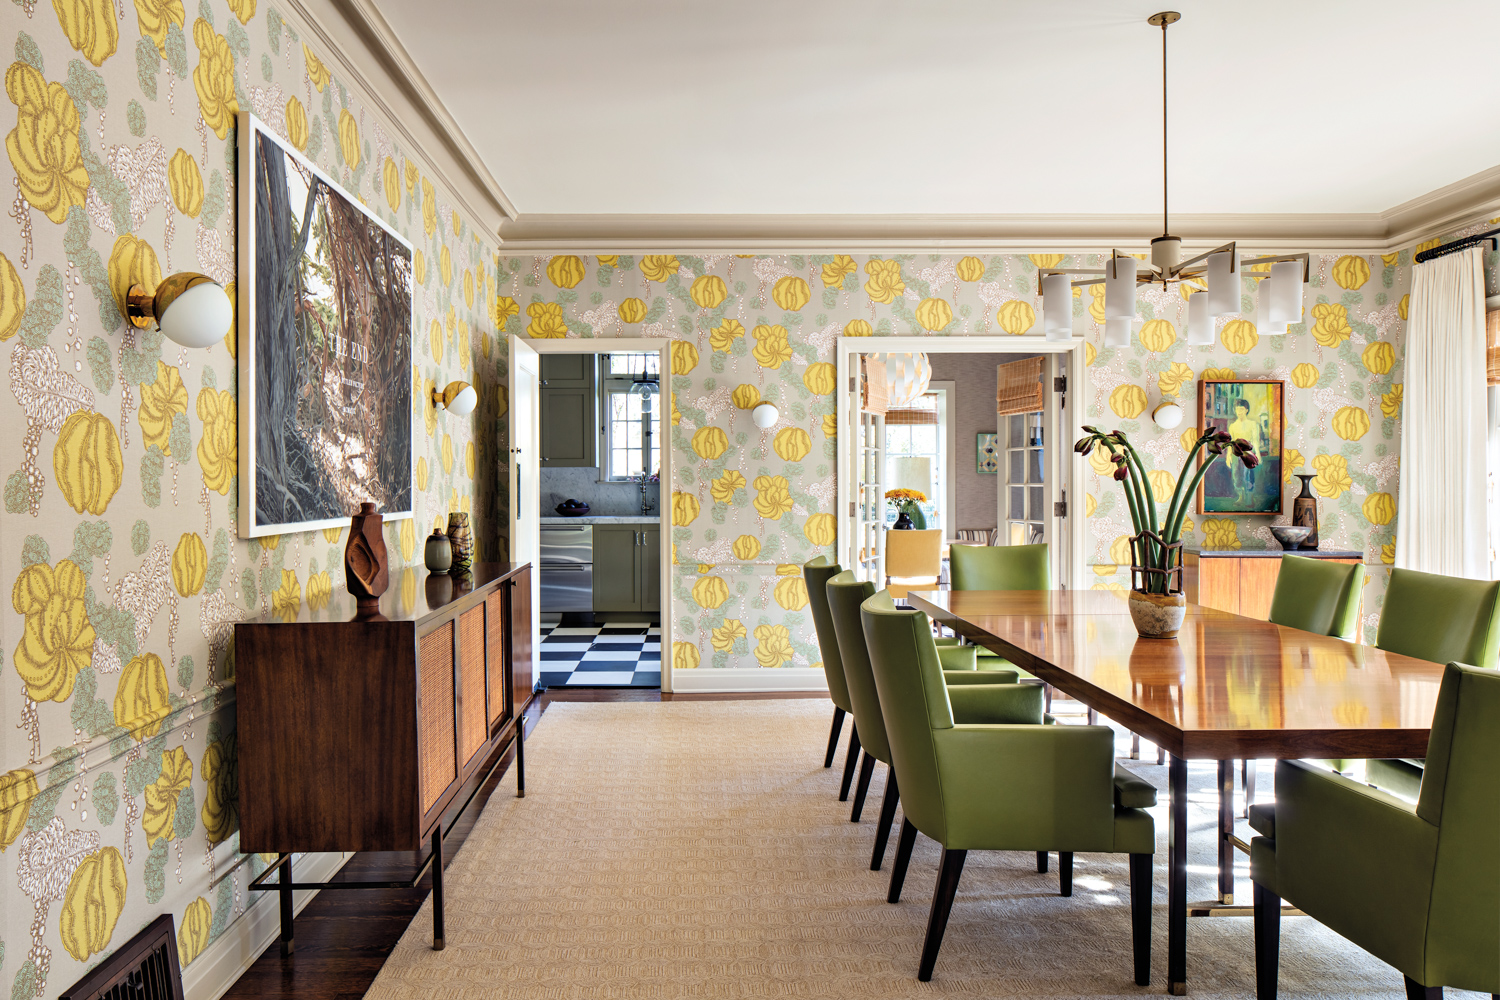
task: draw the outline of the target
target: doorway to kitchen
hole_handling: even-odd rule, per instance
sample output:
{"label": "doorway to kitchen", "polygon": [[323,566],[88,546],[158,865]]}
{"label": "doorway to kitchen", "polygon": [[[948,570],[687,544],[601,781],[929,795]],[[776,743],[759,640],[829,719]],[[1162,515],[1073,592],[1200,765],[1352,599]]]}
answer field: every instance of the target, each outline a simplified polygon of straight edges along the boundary
{"label": "doorway to kitchen", "polygon": [[537,546],[533,559],[540,579],[539,609],[538,684],[542,687],[626,687],[670,690],[670,667],[664,674],[661,636],[670,612],[666,598],[670,547],[669,530],[664,523],[661,485],[671,454],[663,438],[662,412],[670,412],[670,395],[663,392],[662,374],[671,367],[663,342],[614,339],[603,341],[525,341],[537,354],[537,467],[528,487],[523,473],[518,507],[536,512]]}

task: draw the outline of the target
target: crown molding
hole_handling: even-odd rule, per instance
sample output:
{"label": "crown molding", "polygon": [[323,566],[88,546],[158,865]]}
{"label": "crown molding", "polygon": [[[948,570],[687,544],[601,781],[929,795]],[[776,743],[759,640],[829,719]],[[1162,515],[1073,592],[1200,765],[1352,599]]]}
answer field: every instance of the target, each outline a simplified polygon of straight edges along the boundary
{"label": "crown molding", "polygon": [[280,13],[305,37],[315,38],[340,77],[358,90],[363,101],[384,118],[383,126],[400,139],[406,155],[420,164],[424,172],[440,182],[456,208],[478,231],[495,240],[503,222],[517,214],[513,204],[371,0],[275,0]]}
{"label": "crown molding", "polygon": [[1496,166],[1440,188],[1394,207],[1381,215],[1386,220],[1388,249],[1407,245],[1446,234],[1481,217],[1490,218],[1500,213],[1500,166]]}

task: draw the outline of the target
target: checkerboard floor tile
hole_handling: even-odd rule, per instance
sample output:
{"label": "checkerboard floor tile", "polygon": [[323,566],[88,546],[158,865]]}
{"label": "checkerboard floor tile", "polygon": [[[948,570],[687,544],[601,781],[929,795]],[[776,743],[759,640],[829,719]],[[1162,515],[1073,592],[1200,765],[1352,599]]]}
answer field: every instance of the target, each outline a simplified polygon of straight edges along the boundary
{"label": "checkerboard floor tile", "polygon": [[576,686],[618,686],[656,688],[660,686],[660,629],[647,623],[623,622],[592,626],[555,627],[543,624],[538,669],[540,683],[547,687]]}

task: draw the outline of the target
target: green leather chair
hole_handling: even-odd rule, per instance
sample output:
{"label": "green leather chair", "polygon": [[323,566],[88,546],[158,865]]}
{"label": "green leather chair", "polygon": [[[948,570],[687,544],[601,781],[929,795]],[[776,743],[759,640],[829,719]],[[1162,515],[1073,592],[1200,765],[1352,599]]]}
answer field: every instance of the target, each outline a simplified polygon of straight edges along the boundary
{"label": "green leather chair", "polygon": [[[1457,662],[1494,669],[1500,656],[1500,582],[1479,581],[1393,568],[1387,588],[1383,612],[1377,634],[1375,647],[1438,663]],[[1413,759],[1378,759],[1367,762],[1366,781],[1408,798],[1417,798],[1422,781],[1422,761]]]}
{"label": "green leather chair", "polygon": [[1305,631],[1355,641],[1358,622],[1358,611],[1364,578],[1364,566],[1358,563],[1340,563],[1291,555],[1282,556],[1269,616],[1272,623]]}
{"label": "green leather chair", "polygon": [[1127,773],[1116,773],[1113,730],[1100,726],[955,724],[953,689],[944,683],[926,614],[897,609],[889,598],[878,594],[862,603],[861,618],[905,814],[887,900],[897,903],[918,831],[937,841],[944,848],[917,978],[930,981],[968,850],[992,850],[1129,853],[1135,983],[1148,985],[1150,970],[1151,878],[1156,829],[1147,808],[1155,804],[1155,787]]}
{"label": "green leather chair", "polygon": [[[1049,547],[1044,544],[1004,546],[950,545],[950,585],[952,590],[1051,590]],[[988,649],[980,648],[978,652],[978,670],[1010,669],[1018,671],[1019,676],[1034,680],[1031,674],[1020,670],[1014,664]]]}
{"label": "green leather chair", "polygon": [[1500,992],[1500,779],[1500,673],[1450,662],[1442,679],[1428,744],[1427,775],[1415,804],[1301,761],[1278,762],[1276,803],[1253,806],[1250,823],[1259,835],[1251,843],[1258,999],[1271,1000],[1277,996],[1280,905],[1282,898],[1403,973],[1408,997],[1439,998],[1445,985],[1494,995]]}
{"label": "green leather chair", "polygon": [[[859,612],[863,602],[875,594],[874,583],[857,581],[851,571],[845,571],[829,580],[826,598],[830,608],[857,726],[861,734],[863,758],[851,822],[858,822],[875,762],[887,764],[888,771],[870,870],[880,870],[899,797],[886,731]],[[1039,724],[1043,721],[1041,689],[1035,685],[1019,685],[1012,671],[978,671],[971,669],[943,670],[956,720],[967,723]],[[937,652],[940,666],[962,653],[972,654],[972,647],[938,647]]]}
{"label": "green leather chair", "polygon": [[[824,768],[832,767],[845,715],[853,711],[826,597],[826,581],[841,572],[841,567],[824,556],[818,556],[803,566],[810,607],[830,698],[835,703]],[[860,750],[860,739],[856,723],[852,729],[839,800],[846,801]]]}

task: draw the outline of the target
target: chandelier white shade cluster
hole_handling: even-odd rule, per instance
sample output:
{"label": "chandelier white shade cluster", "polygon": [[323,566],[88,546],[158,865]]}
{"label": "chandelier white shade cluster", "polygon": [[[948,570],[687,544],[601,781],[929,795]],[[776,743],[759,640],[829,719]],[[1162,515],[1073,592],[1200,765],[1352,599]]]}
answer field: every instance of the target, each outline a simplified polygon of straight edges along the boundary
{"label": "chandelier white shade cluster", "polygon": [[[1285,334],[1288,324],[1301,322],[1303,296],[1310,269],[1309,254],[1261,256],[1241,261],[1234,241],[1183,261],[1181,238],[1169,235],[1167,201],[1167,27],[1181,19],[1180,13],[1169,11],[1152,15],[1147,22],[1162,29],[1163,235],[1151,240],[1149,260],[1115,250],[1102,268],[1042,268],[1039,272],[1044,334],[1048,340],[1072,340],[1073,289],[1102,283],[1105,287],[1105,347],[1128,347],[1137,316],[1136,301],[1139,284],[1187,284],[1190,288],[1185,339],[1190,346],[1211,346],[1215,339],[1215,319],[1242,312],[1242,276],[1258,277],[1256,324],[1260,335]],[[1246,272],[1245,266],[1270,264],[1269,271]],[[1071,275],[1087,276],[1076,280]]]}
{"label": "chandelier white shade cluster", "polygon": [[[931,366],[926,353],[886,353],[874,356],[884,363],[889,407],[896,409],[909,408],[929,390],[931,378]],[[1068,306],[1071,325],[1071,297]]]}

